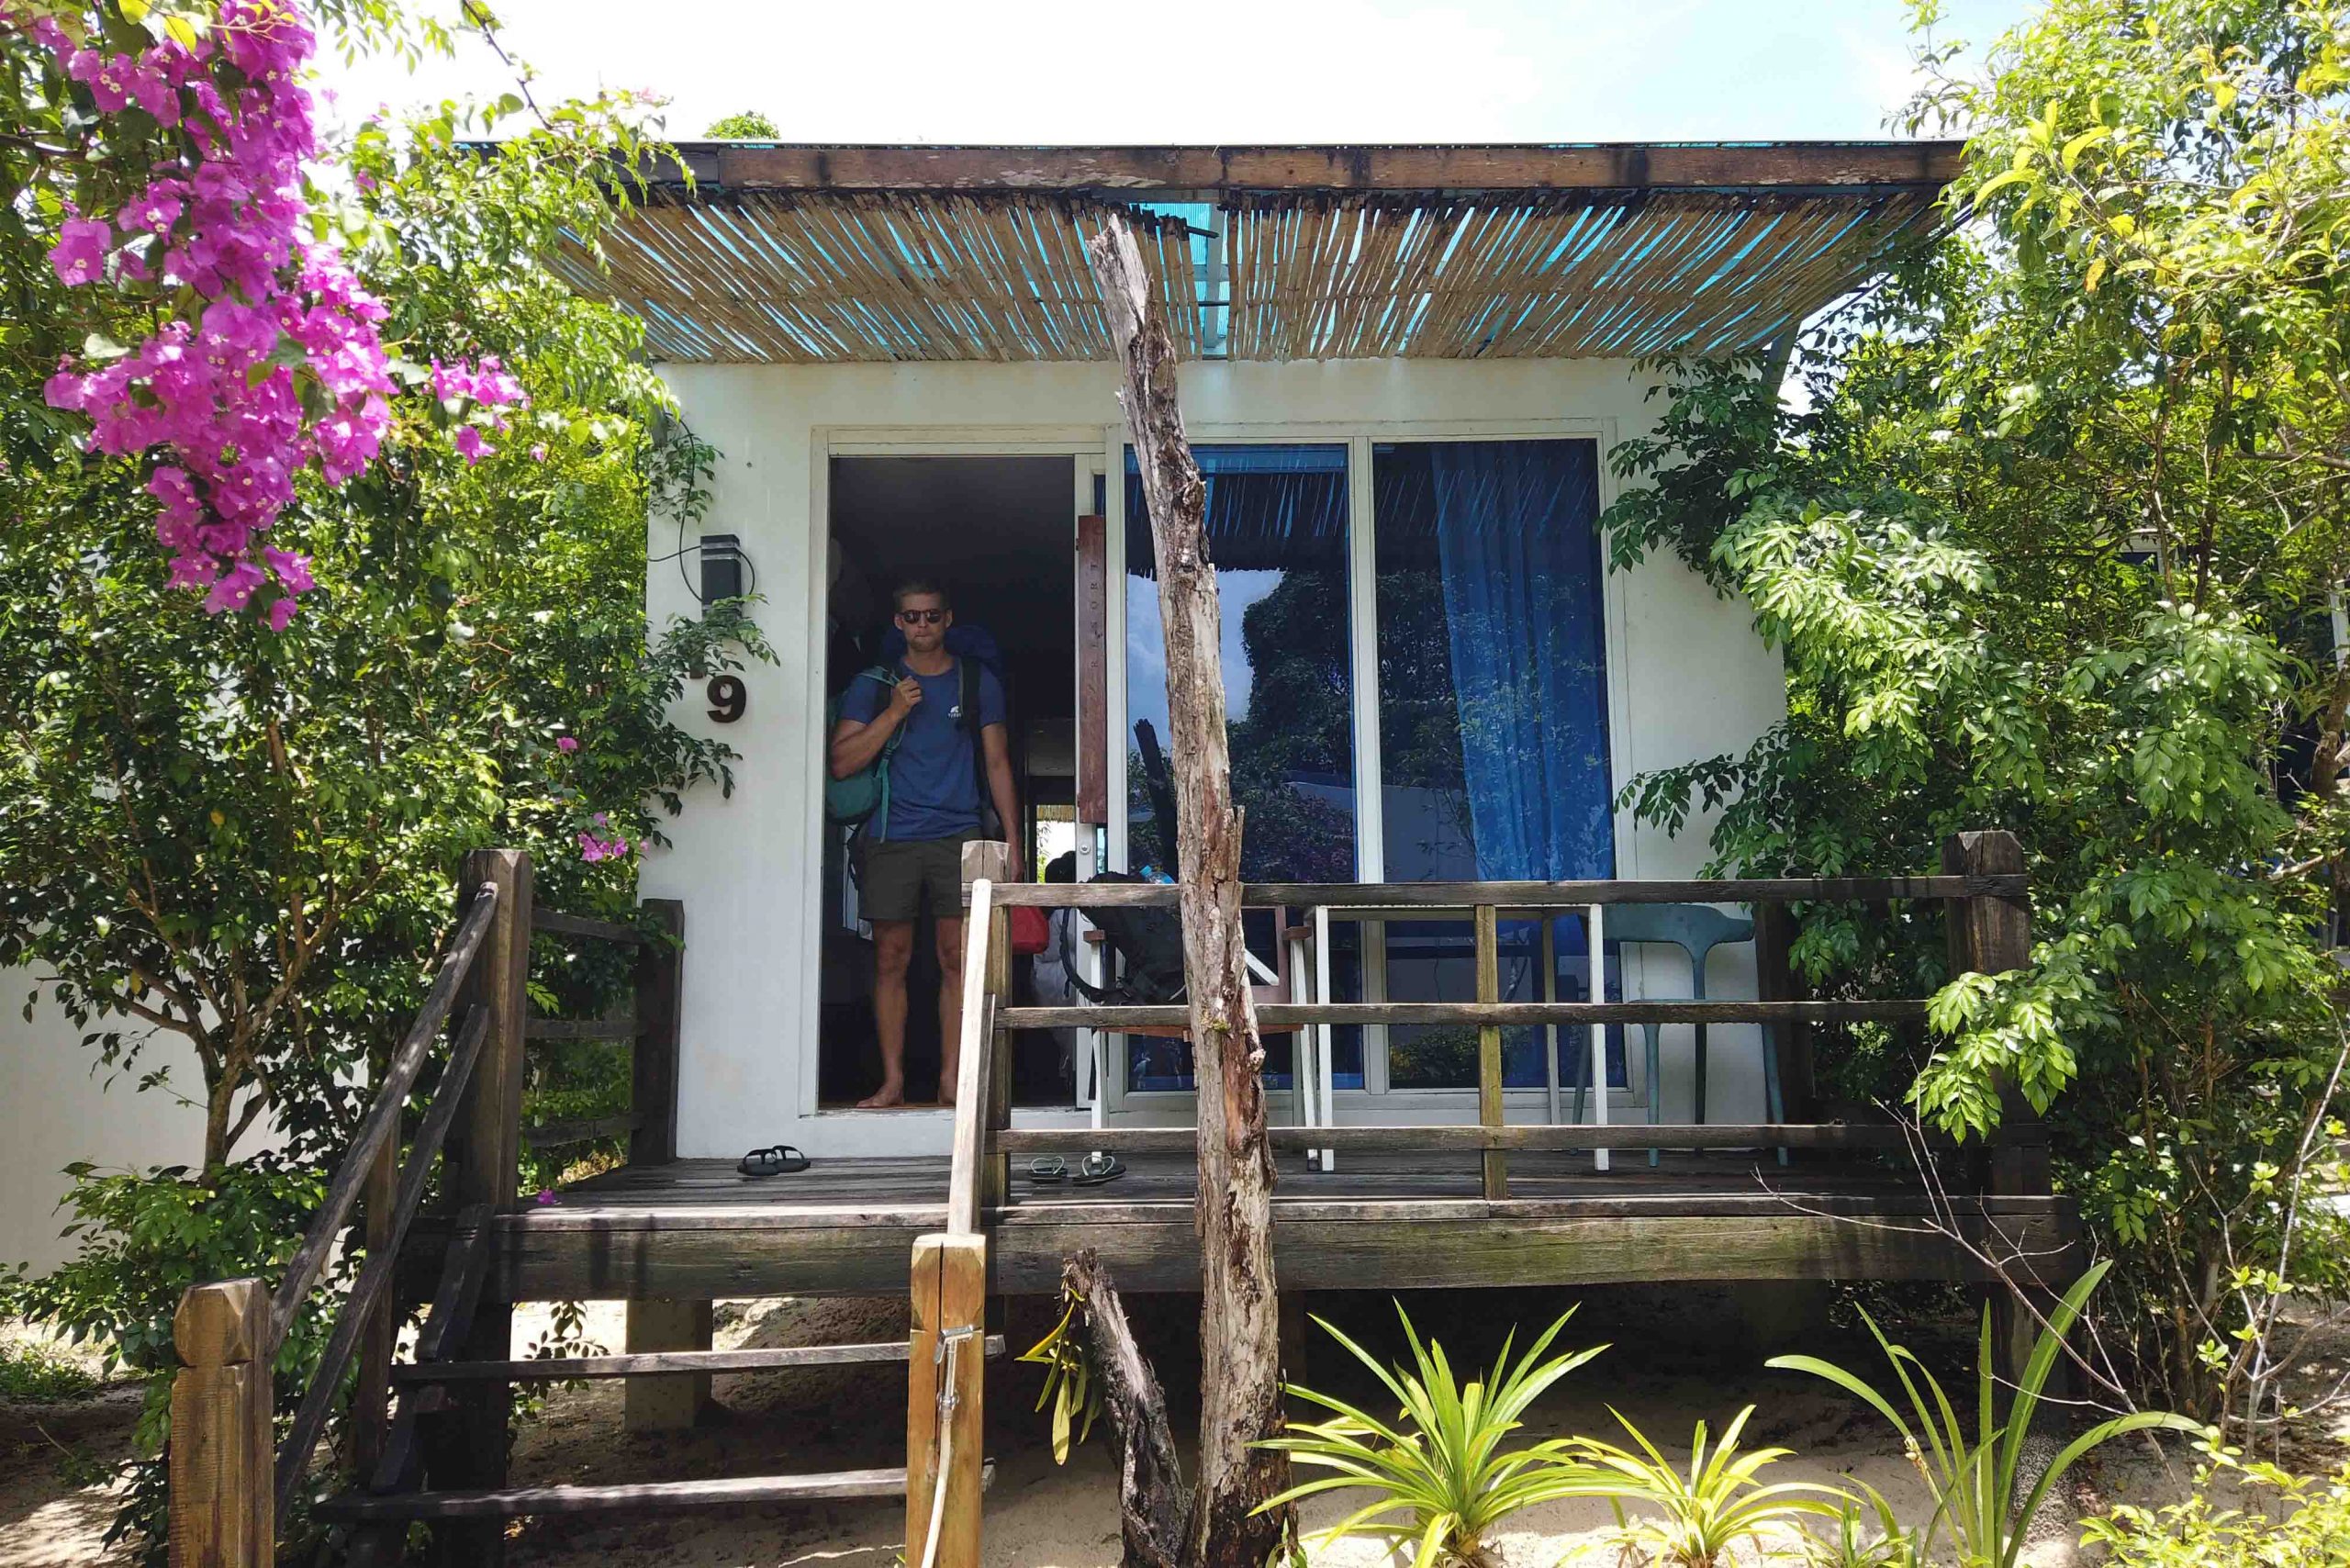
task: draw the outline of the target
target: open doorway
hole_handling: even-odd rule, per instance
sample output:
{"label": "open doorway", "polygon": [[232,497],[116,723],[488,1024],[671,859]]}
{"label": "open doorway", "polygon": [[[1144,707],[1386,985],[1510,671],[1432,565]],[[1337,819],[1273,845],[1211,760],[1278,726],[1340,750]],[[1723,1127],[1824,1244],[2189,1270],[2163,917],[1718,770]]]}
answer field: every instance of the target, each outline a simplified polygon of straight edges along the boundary
{"label": "open doorway", "polygon": [[[862,670],[891,662],[891,589],[909,577],[937,580],[950,595],[957,628],[984,632],[995,649],[990,661],[1005,690],[1009,747],[1024,821],[1013,825],[1034,867],[1045,863],[1065,840],[1075,793],[1076,667],[1073,458],[1064,455],[844,456],[831,458],[826,691],[834,697]],[[869,926],[862,920],[847,828],[827,827],[824,850],[819,1099],[827,1109],[852,1106],[881,1081],[873,1006],[873,953]],[[940,982],[931,911],[925,909],[915,933],[906,1038],[908,1101],[931,1103],[940,1057],[935,998]],[[1067,1051],[1049,1035],[1014,1044],[1014,1096],[1021,1103],[1069,1103]]]}

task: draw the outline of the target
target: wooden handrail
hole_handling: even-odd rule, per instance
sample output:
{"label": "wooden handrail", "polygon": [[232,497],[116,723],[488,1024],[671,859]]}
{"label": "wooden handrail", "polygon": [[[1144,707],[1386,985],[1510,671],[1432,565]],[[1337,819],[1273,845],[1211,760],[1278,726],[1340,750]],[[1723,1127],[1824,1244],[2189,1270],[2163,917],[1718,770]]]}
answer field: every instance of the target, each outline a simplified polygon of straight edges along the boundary
{"label": "wooden handrail", "polygon": [[[515,973],[515,953],[528,951],[528,857],[509,851],[481,851],[468,857],[462,888],[472,888],[420,1008],[390,1058],[321,1205],[274,1292],[257,1279],[204,1282],[184,1292],[173,1327],[182,1368],[173,1382],[170,1422],[170,1554],[174,1563],[257,1566],[274,1558],[277,1518],[295,1495],[354,1356],[362,1368],[352,1452],[363,1465],[380,1453],[381,1403],[370,1429],[364,1409],[371,1394],[379,1403],[388,1383],[392,1288],[402,1244],[454,1126],[480,1098],[487,1062],[515,1059],[501,1069],[509,1079],[519,1066],[520,995],[474,997],[451,1039],[449,1059],[409,1152],[395,1171],[402,1118],[419,1075],[451,1014],[485,980]],[[368,1209],[366,1255],[282,1445],[274,1442],[273,1362],[364,1195]],[[458,1157],[460,1182],[484,1160],[477,1150]]]}
{"label": "wooden handrail", "polygon": [[369,1171],[387,1140],[396,1135],[408,1097],[497,913],[498,889],[485,884],[478,891],[443,954],[431,989],[393,1058],[359,1130],[333,1178],[325,1203],[288,1264],[288,1271],[271,1300],[270,1353],[284,1342],[302,1303],[315,1284],[349,1218]]}
{"label": "wooden handrail", "polygon": [[980,1170],[989,1076],[989,1047],[996,1020],[986,983],[993,922],[991,915],[999,888],[984,878],[971,884],[968,916],[966,920],[955,1121],[950,1165],[946,1233],[965,1237],[979,1234]]}
{"label": "wooden handrail", "polygon": [[626,945],[641,945],[644,939],[643,933],[633,926],[615,922],[549,910],[533,910],[532,929],[534,933],[606,940]]}
{"label": "wooden handrail", "polygon": [[[1599,905],[1657,903],[1767,903],[1798,902],[1954,901],[1985,898],[2021,899],[2029,892],[2025,875],[2001,873],[1841,879],[1617,879],[1601,880],[1296,884],[1252,883],[1242,888],[1243,907],[1362,909],[1469,912],[1481,905],[1496,906],[1507,919],[1518,913]],[[1002,907],[1173,906],[1180,891],[1172,883],[1006,883],[995,890]]]}
{"label": "wooden handrail", "polygon": [[[1272,1127],[1267,1133],[1275,1149],[1292,1152],[1316,1148],[1406,1152],[1563,1151],[1639,1148],[1730,1149],[1777,1147],[1832,1149],[1886,1149],[1906,1148],[1920,1137],[1915,1130],[1891,1124],[1536,1124],[1493,1126],[1473,1124]],[[1011,1155],[1096,1150],[1153,1154],[1192,1154],[1197,1133],[1190,1126],[1108,1128],[1064,1127],[1008,1128],[990,1135],[988,1149]],[[1953,1140],[1926,1134],[1924,1143],[1949,1146]]]}
{"label": "wooden handrail", "polygon": [[472,1077],[489,1023],[488,1011],[477,1004],[469,1010],[453,1040],[449,1063],[402,1167],[393,1206],[392,1246],[369,1255],[344,1304],[286,1438],[277,1452],[275,1470],[276,1509],[281,1518],[286,1512],[333,1402],[367,1315],[391,1283],[400,1248],[425,1193],[435,1162]]}
{"label": "wooden handrail", "polygon": [[[1465,1024],[1494,1026],[1628,1024],[1897,1022],[1924,1017],[1929,1004],[1920,999],[1806,1002],[1718,1001],[1350,1002],[1264,1003],[1256,1008],[1259,1025],[1271,1029],[1309,1024],[1417,1025]],[[1007,1030],[1080,1026],[1109,1030],[1182,1026],[1188,1012],[1182,1005],[1075,1004],[1005,1008],[997,1020]]]}

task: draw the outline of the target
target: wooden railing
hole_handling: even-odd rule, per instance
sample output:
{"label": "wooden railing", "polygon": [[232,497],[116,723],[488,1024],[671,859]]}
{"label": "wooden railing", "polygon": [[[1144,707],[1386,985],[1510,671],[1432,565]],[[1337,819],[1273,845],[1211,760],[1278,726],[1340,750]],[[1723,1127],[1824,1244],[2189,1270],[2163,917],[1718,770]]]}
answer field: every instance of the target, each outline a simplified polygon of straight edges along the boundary
{"label": "wooden railing", "polygon": [[[1779,1148],[1855,1152],[1905,1148],[1912,1135],[1898,1125],[1786,1119],[1759,1124],[1505,1125],[1501,1031],[1509,1025],[1754,1023],[1773,1025],[1770,1044],[1795,1106],[1809,1114],[1809,1028],[1829,1023],[1921,1023],[1925,1000],[1805,1000],[1787,963],[1793,902],[1927,900],[1945,905],[1953,971],[2005,972],[2029,960],[2030,922],[2021,846],[2009,833],[1956,834],[1943,846],[1943,874],[1927,877],[1531,882],[1248,885],[1241,895],[1244,908],[1367,908],[1465,913],[1476,933],[1478,999],[1474,1002],[1260,1003],[1260,1025],[1474,1024],[1479,1029],[1477,1125],[1273,1127],[1268,1133],[1275,1148],[1480,1152],[1485,1201],[1507,1201],[1509,1153],[1536,1150]],[[957,1105],[946,1235],[923,1238],[914,1249],[914,1379],[909,1408],[908,1564],[920,1564],[934,1520],[942,1521],[937,1568],[976,1568],[979,1535],[977,1362],[947,1398],[932,1363],[946,1336],[976,1334],[984,1308],[988,1215],[1009,1202],[1012,1155],[1095,1150],[1184,1153],[1195,1148],[1193,1128],[1010,1127],[1011,1035],[1015,1029],[1179,1027],[1189,1018],[1184,1006],[1011,1006],[1010,909],[1174,905],[1174,885],[1008,883],[1006,846],[982,844],[966,846],[967,920]],[[1761,995],[1753,1001],[1501,1002],[1496,925],[1507,917],[1586,911],[1594,952],[1604,950],[1606,909],[1643,902],[1753,905]],[[2028,1108],[2011,1096],[1998,1137],[1974,1174],[1986,1196],[2043,1196],[2050,1191],[2045,1136]]]}
{"label": "wooden railing", "polygon": [[[515,1207],[522,1138],[543,1147],[628,1134],[632,1162],[674,1159],[683,908],[673,901],[646,901],[650,930],[534,908],[531,860],[518,851],[485,850],[468,855],[458,888],[462,918],[442,953],[425,1001],[391,1058],[317,1215],[274,1290],[254,1278],[202,1282],[185,1293],[173,1324],[180,1361],[170,1412],[170,1560],[174,1568],[263,1568],[274,1562],[277,1522],[296,1499],[354,1358],[359,1369],[346,1425],[350,1471],[378,1493],[412,1487],[420,1469],[446,1486],[495,1486],[505,1476],[509,1385],[490,1376],[429,1392],[443,1417],[428,1434],[419,1424],[424,1384],[392,1400],[392,1361],[400,1314],[393,1286],[403,1246],[439,1166],[441,1199],[449,1213],[450,1245],[416,1345],[417,1361],[502,1362],[510,1351],[511,1307],[481,1298],[498,1214]],[[632,1107],[624,1116],[522,1127],[520,1113],[528,1040],[632,1039]],[[621,1020],[528,1020],[525,987],[532,933],[635,945],[633,1016]],[[274,1363],[297,1316],[344,1238],[356,1209],[364,1215],[364,1258],[282,1442],[275,1439]],[[417,1083],[452,1017],[442,1073],[403,1155],[399,1131]],[[498,1524],[447,1524],[451,1561],[492,1561]],[[353,1562],[398,1554],[380,1535],[353,1541]]]}
{"label": "wooden railing", "polygon": [[[522,977],[528,956],[530,876],[526,857],[490,850],[468,857],[458,902],[464,915],[442,954],[429,994],[394,1054],[326,1198],[274,1291],[254,1277],[199,1283],[184,1294],[173,1324],[181,1369],[173,1386],[168,1449],[170,1559],[174,1568],[263,1568],[275,1560],[277,1517],[291,1505],[354,1354],[361,1363],[352,1433],[354,1462],[379,1463],[387,1434],[383,1416],[397,1317],[391,1288],[401,1243],[419,1209],[444,1143],[456,1132],[444,1188],[462,1202],[479,1193],[510,1203],[515,1177],[508,1100],[519,1089]],[[275,1440],[274,1363],[300,1309],[331,1259],[361,1200],[365,1200],[365,1257],[283,1442]],[[403,1160],[398,1150],[402,1114],[451,1015],[457,1016],[442,1076]]]}
{"label": "wooden railing", "polygon": [[539,935],[612,943],[635,948],[632,1013],[628,1017],[527,1020],[524,1030],[526,1041],[626,1041],[632,1044],[630,1107],[626,1112],[604,1116],[535,1123],[521,1128],[522,1142],[539,1150],[627,1136],[627,1164],[664,1164],[675,1160],[684,917],[681,901],[647,899],[640,905],[651,933],[640,926],[549,911],[535,912],[532,929]]}

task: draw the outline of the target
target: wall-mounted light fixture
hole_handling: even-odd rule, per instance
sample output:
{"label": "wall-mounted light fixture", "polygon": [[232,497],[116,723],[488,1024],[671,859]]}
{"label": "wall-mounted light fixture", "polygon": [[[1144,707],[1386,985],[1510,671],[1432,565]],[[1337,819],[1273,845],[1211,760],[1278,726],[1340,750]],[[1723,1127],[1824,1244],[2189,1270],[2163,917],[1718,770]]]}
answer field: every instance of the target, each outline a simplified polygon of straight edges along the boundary
{"label": "wall-mounted light fixture", "polygon": [[749,560],[741,548],[739,537],[733,533],[702,534],[699,544],[700,578],[699,599],[705,607],[719,600],[740,599],[746,593],[746,570]]}

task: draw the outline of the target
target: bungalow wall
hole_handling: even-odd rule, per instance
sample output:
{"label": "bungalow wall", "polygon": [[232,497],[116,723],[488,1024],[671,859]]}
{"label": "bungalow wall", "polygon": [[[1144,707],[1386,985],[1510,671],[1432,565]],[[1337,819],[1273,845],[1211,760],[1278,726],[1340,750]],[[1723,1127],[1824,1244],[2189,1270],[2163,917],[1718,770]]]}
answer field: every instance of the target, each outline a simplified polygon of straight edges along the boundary
{"label": "bungalow wall", "polygon": [[[1106,364],[675,364],[666,372],[695,431],[722,451],[708,531],[738,534],[766,602],[755,611],[780,661],[746,671],[747,711],[721,730],[696,689],[677,710],[682,724],[720,734],[741,754],[732,800],[704,790],[643,863],[643,894],[684,900],[687,927],[678,1137],[681,1156],[726,1156],[786,1139],[818,1157],[944,1152],[950,1134],[946,1112],[820,1112],[815,1102],[823,733],[827,456],[841,450],[928,452],[1090,450],[1114,476],[1122,431],[1113,368]],[[1523,436],[1572,431],[1600,441],[1604,500],[1614,493],[1604,463],[1611,442],[1648,427],[1661,409],[1646,376],[1622,360],[1192,363],[1181,374],[1185,411],[1195,440],[1271,434],[1306,442],[1386,435]],[[1785,712],[1781,664],[1754,636],[1747,606],[1720,598],[1669,554],[1608,582],[1612,769],[1618,787],[1639,772],[1745,746]],[[1716,1026],[1709,1079],[1710,1120],[1762,1120],[1758,1043],[1751,1028]],[[1707,856],[1705,821],[1672,838],[1617,815],[1618,875],[1649,878],[1694,876]],[[698,608],[677,562],[675,523],[654,520],[647,603],[655,625]],[[1665,1120],[1687,1117],[1688,1030],[1666,1034]],[[1751,946],[1722,949],[1709,973],[1715,995],[1752,995]],[[1340,1120],[1474,1120],[1473,1092],[1456,1110],[1400,1115],[1341,1092]],[[1659,958],[1650,994],[1685,994],[1685,968]],[[1539,1115],[1514,1095],[1511,1119]]]}

